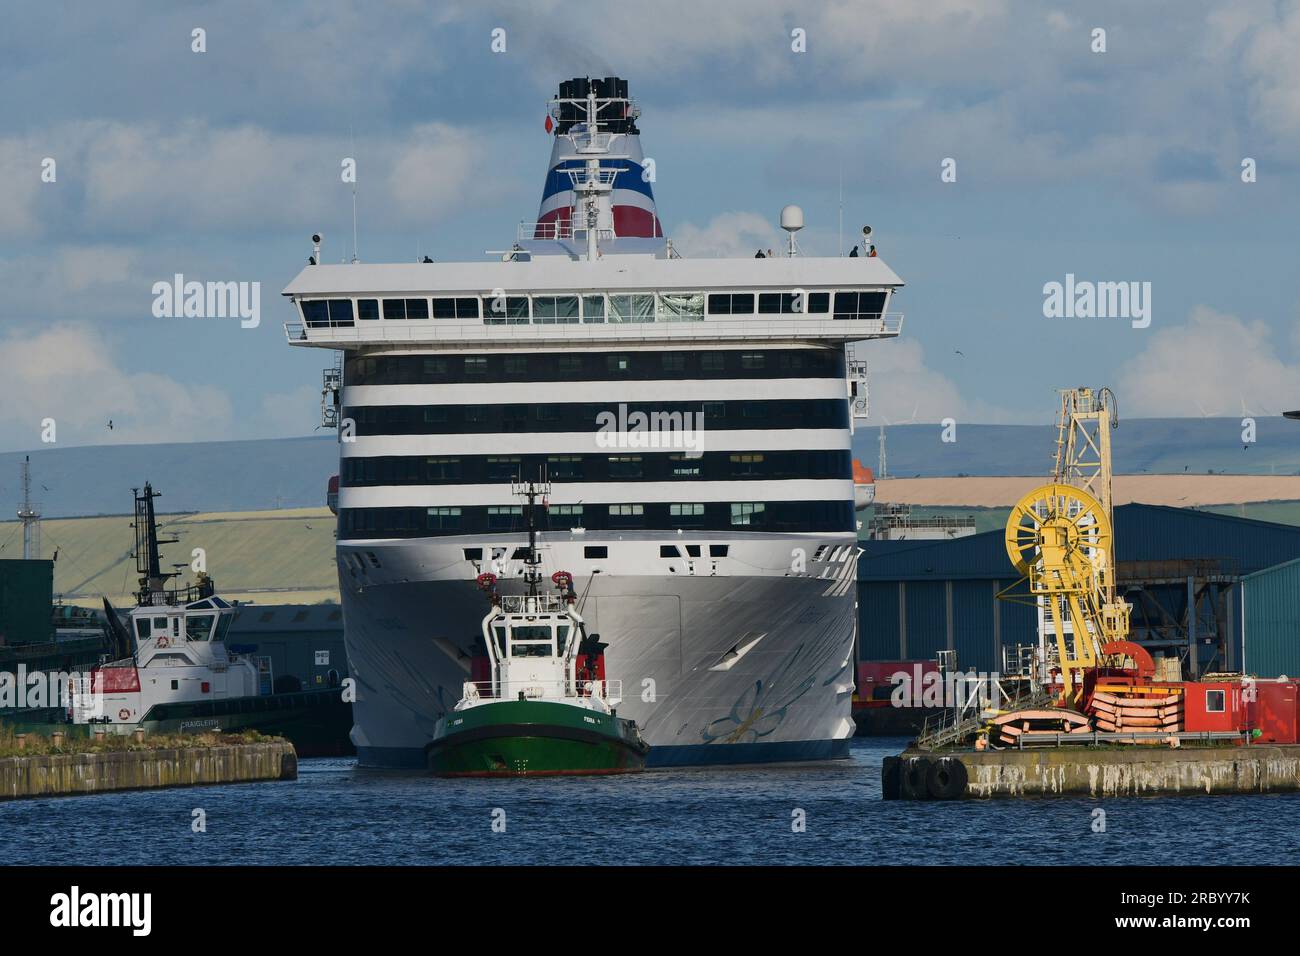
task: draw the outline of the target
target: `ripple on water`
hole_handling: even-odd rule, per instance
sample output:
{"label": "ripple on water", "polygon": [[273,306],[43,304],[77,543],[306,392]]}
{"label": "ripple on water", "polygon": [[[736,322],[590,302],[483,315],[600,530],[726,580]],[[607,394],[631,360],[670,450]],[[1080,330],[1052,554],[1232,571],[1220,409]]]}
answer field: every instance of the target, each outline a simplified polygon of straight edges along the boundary
{"label": "ripple on water", "polygon": [[[1300,811],[1300,794],[1120,798],[1102,801],[1079,797],[925,803],[880,800],[880,760],[903,749],[903,739],[856,739],[850,760],[770,768],[677,770],[622,777],[524,780],[439,780],[420,774],[359,771],[349,759],[302,760],[298,781],[0,803],[0,864],[391,864],[584,862],[664,864],[874,864],[1148,863],[1155,858],[1195,864],[1262,864],[1294,858],[1300,836],[1290,823]],[[1106,808],[1106,833],[1092,832],[1092,809]],[[207,833],[191,832],[194,809],[206,812]],[[506,832],[492,832],[493,809],[505,810]],[[792,833],[793,811],[806,814],[806,832]]]}

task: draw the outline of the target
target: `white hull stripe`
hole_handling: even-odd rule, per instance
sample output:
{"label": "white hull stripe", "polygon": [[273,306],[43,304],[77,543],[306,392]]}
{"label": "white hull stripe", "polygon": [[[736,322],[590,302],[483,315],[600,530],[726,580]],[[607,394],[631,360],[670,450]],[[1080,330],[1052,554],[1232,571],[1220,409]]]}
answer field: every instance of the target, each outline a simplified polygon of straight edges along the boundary
{"label": "white hull stripe", "polygon": [[[612,448],[598,444],[595,430],[577,433],[518,433],[357,436],[354,441],[341,443],[342,457],[410,456],[421,455],[490,455],[497,456],[526,454],[559,455],[603,452],[611,455],[682,451],[689,450],[671,447],[668,435],[663,443],[668,447],[654,448],[648,444],[643,447]],[[846,450],[851,448],[851,434],[845,429],[755,429],[739,431],[711,431],[705,427],[696,451]],[[629,434],[626,438],[650,437]]]}
{"label": "white hull stripe", "polygon": [[[620,503],[824,501],[851,501],[854,485],[848,480],[793,480],[643,482],[592,482],[555,484],[549,502],[553,505],[581,503],[586,506]],[[342,488],[339,493],[339,507],[346,508],[462,506],[515,504],[506,482],[478,485],[427,485]]]}

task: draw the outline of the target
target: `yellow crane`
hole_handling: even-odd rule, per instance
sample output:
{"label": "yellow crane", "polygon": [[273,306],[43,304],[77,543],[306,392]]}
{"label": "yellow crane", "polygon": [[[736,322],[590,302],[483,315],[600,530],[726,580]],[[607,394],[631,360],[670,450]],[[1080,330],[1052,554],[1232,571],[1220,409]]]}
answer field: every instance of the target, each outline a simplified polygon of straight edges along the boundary
{"label": "yellow crane", "polygon": [[1008,556],[1023,578],[1000,595],[1014,599],[1014,591],[1026,581],[1032,604],[1044,607],[1044,629],[1053,637],[1066,701],[1075,701],[1081,691],[1080,672],[1099,665],[1104,644],[1128,637],[1130,605],[1116,598],[1111,486],[1112,480],[1109,434],[1117,422],[1114,397],[1109,389],[1076,388],[1062,391],[1055,459],[1055,480],[1024,495],[1008,517],[1005,540]]}

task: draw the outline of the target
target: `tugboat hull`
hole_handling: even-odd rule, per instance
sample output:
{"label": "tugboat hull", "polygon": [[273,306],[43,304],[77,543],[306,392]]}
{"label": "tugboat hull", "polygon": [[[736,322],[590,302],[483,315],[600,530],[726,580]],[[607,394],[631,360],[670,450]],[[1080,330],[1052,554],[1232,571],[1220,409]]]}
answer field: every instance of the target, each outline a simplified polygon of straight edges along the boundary
{"label": "tugboat hull", "polygon": [[438,721],[428,752],[428,769],[436,775],[450,777],[496,777],[612,774],[642,771],[648,750],[633,721],[575,705],[539,700],[521,700],[489,703],[453,712]]}

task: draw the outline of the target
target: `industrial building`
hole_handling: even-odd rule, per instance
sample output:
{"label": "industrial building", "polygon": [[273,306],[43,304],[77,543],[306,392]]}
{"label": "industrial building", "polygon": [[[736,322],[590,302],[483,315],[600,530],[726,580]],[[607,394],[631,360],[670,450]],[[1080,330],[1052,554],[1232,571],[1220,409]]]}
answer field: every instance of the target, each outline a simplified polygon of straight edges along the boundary
{"label": "industrial building", "polygon": [[54,629],[51,611],[53,600],[53,561],[33,559],[0,559],[0,646],[11,646],[46,643],[52,640]]}
{"label": "industrial building", "polygon": [[[1201,511],[1130,503],[1114,508],[1118,592],[1132,607],[1131,638],[1158,656],[1178,656],[1188,676],[1245,669],[1263,678],[1300,672],[1300,528]],[[1018,577],[1008,558],[1002,530],[944,541],[863,541],[859,567],[859,661],[932,661],[941,650],[956,650],[959,669],[991,672],[1004,670],[1003,648],[1038,643],[1037,608],[995,597],[1016,583]]]}
{"label": "industrial building", "polygon": [[1245,576],[1242,580],[1242,620],[1247,639],[1244,665],[1246,670],[1261,677],[1300,677],[1300,560],[1292,560]]}
{"label": "industrial building", "polygon": [[349,673],[343,633],[342,611],[338,604],[294,605],[268,605],[248,604],[240,607],[227,639],[231,651],[270,658],[277,691],[308,690],[337,686]]}

